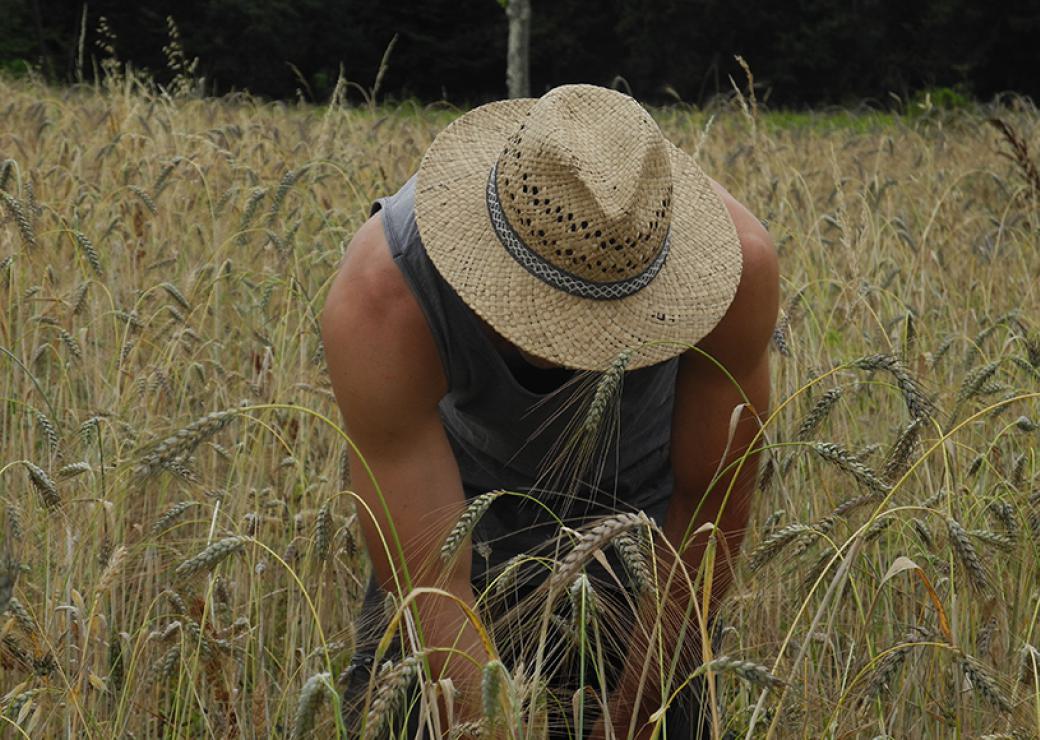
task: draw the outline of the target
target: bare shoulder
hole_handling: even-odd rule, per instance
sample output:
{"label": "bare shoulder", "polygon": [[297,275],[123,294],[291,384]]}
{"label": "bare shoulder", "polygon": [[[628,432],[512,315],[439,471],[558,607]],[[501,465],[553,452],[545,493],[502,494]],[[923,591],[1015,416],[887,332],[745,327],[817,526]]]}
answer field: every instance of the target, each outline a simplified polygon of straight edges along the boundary
{"label": "bare shoulder", "polygon": [[747,363],[757,363],[766,350],[776,322],[779,300],[779,265],[775,246],[767,230],[750,211],[719,184],[712,180],[712,184],[727,209],[735,226],[740,240],[743,262],[742,271],[736,294],[729,308],[719,323],[698,345],[731,367]]}
{"label": "bare shoulder", "polygon": [[422,310],[393,260],[383,231],[381,215],[375,214],[361,227],[347,248],[345,258],[328,292],[321,318],[322,337],[334,389],[346,412],[356,408],[359,415],[435,408],[446,387],[439,357]]}

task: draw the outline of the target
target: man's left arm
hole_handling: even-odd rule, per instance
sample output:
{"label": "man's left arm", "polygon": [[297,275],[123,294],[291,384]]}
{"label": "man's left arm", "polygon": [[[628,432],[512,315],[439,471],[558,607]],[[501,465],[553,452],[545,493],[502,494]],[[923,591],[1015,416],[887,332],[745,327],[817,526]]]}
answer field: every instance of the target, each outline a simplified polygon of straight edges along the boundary
{"label": "man's left arm", "polygon": [[769,238],[757,223],[758,229],[743,238],[744,269],[736,297],[722,321],[700,344],[681,358],[672,425],[671,456],[675,482],[663,529],[670,543],[679,551],[692,581],[696,577],[709,536],[716,539],[714,574],[702,574],[701,581],[709,580],[713,606],[724,595],[746,528],[758,470],[757,448],[761,443],[760,426],[768,412],[770,398],[769,345],[778,309],[777,255]]}
{"label": "man's left arm", "polygon": [[[760,423],[769,411],[770,387],[768,348],[778,310],[779,293],[777,255],[768,234],[749,212],[725,193],[725,199],[741,236],[744,263],[738,291],[725,316],[707,337],[680,359],[672,426],[671,455],[675,484],[663,528],[671,547],[681,554],[684,572],[676,568],[665,600],[668,617],[661,620],[667,634],[658,634],[652,644],[669,646],[665,654],[681,648],[683,657],[671,682],[671,691],[700,660],[702,626],[696,614],[702,610],[705,584],[710,587],[709,613],[699,619],[708,621],[728,586],[747,524],[758,468],[756,448],[761,444]],[[642,691],[638,691],[645,656],[631,655],[614,702],[616,736],[626,737],[634,695],[641,694],[636,727],[641,728],[662,702],[656,664],[648,672]],[[674,561],[666,544],[658,548],[658,567],[663,587]],[[715,540],[713,573],[697,575],[710,536]],[[632,649],[647,645],[655,614],[649,613]],[[678,625],[686,623],[682,648],[677,647]],[[697,588],[691,595],[686,576]],[[696,609],[690,602],[691,597],[698,600]]]}

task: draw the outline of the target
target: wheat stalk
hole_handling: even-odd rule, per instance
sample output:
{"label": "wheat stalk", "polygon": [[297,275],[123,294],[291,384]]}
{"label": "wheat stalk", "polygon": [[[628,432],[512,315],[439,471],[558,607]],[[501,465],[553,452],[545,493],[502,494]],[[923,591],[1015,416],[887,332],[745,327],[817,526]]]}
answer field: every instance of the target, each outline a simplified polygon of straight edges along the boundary
{"label": "wheat stalk", "polygon": [[1012,126],[1000,118],[994,117],[986,121],[999,131],[1011,150],[1011,154],[1000,153],[1015,162],[1035,194],[1040,195],[1040,173],[1031,158],[1026,140],[1018,134]]}
{"label": "wheat stalk", "polygon": [[233,554],[241,550],[250,539],[244,536],[230,536],[213,543],[196,555],[182,562],[174,571],[176,577],[184,579],[203,571],[208,571]]}
{"label": "wheat stalk", "polygon": [[43,469],[38,466],[34,463],[26,460],[21,462],[29,474],[33,487],[35,488],[46,508],[53,510],[61,507],[61,500],[56,485]]}
{"label": "wheat stalk", "polygon": [[585,573],[579,573],[568,588],[568,593],[571,609],[571,632],[577,636],[583,635],[599,610],[597,606],[597,596],[591,582]]}
{"label": "wheat stalk", "polygon": [[844,394],[841,388],[832,388],[825,392],[815,404],[798,428],[794,439],[804,441],[808,439],[830,413],[833,408]]}
{"label": "wheat stalk", "polygon": [[423,661],[422,655],[410,655],[396,664],[386,663],[381,669],[377,678],[377,689],[365,722],[366,738],[382,738],[392,716],[401,709],[409,687],[421,672]]}
{"label": "wheat stalk", "polygon": [[137,186],[131,185],[127,187],[141,201],[152,216],[158,216],[158,206],[148,192]]}
{"label": "wheat stalk", "polygon": [[465,539],[470,536],[477,523],[494,501],[506,492],[500,490],[496,490],[477,496],[470,502],[461,516],[447,536],[440,550],[441,559],[445,564],[450,563]]}
{"label": "wheat stalk", "polygon": [[587,437],[594,436],[599,429],[608,406],[619,391],[625,370],[633,353],[629,350],[623,350],[614,360],[598,381],[591,401],[582,425],[582,433]]}
{"label": "wheat stalk", "polygon": [[884,495],[892,488],[880,479],[874,472],[854,458],[855,457],[840,445],[830,442],[816,442],[809,446],[822,458],[853,477],[861,484],[877,495]]}
{"label": "wheat stalk", "polygon": [[152,187],[153,198],[157,200],[169,183],[169,179],[176,167],[184,159],[179,156],[174,156],[170,162],[163,166]]}
{"label": "wheat stalk", "polygon": [[750,661],[738,659],[726,656],[719,656],[700,665],[693,675],[701,675],[707,673],[725,673],[735,675],[753,685],[759,686],[770,689],[778,687],[783,684],[782,680],[770,672],[767,667]]}
{"label": "wheat stalk", "polygon": [[152,680],[157,683],[167,679],[175,673],[180,663],[181,653],[181,647],[178,643],[168,649],[159,659],[154,668]]}
{"label": "wheat stalk", "polygon": [[252,223],[260,204],[268,191],[264,188],[257,187],[252,190],[242,214],[238,231],[239,235],[238,240],[238,245],[245,245],[248,241],[248,234],[246,233]]}
{"label": "wheat stalk", "polygon": [[995,679],[983,665],[974,658],[960,651],[956,651],[956,660],[964,675],[969,681],[972,688],[989,703],[1003,713],[1008,715],[1012,710],[1011,703],[1000,689]]}
{"label": "wheat stalk", "polygon": [[182,459],[204,441],[221,430],[233,420],[237,412],[233,410],[215,411],[197,420],[161,441],[151,449],[149,453],[143,456],[135,469],[135,473],[140,477],[147,476],[164,467],[168,467],[172,464],[183,467]]}
{"label": "wheat stalk", "polygon": [[913,376],[897,356],[888,354],[879,354],[861,358],[851,363],[851,367],[869,371],[883,370],[891,374],[895,380],[904,400],[905,405],[913,418],[929,419],[935,415],[935,409],[934,404],[925,392],[919,381]]}
{"label": "wheat stalk", "polygon": [[168,529],[189,509],[198,505],[195,501],[183,501],[175,504],[168,509],[153,523],[150,532],[153,537],[160,535]]}
{"label": "wheat stalk", "polygon": [[903,429],[891,448],[885,461],[880,477],[884,481],[889,484],[894,483],[908,468],[910,458],[918,443],[923,422],[922,418],[915,418]]}
{"label": "wheat stalk", "polygon": [[18,598],[14,596],[10,596],[7,603],[6,610],[13,616],[18,627],[27,635],[31,636],[37,633],[36,623],[28,611]]}
{"label": "wheat stalk", "polygon": [[449,731],[449,740],[463,740],[466,738],[478,738],[483,737],[486,733],[483,721],[469,721],[454,725]]}
{"label": "wheat stalk", "polygon": [[934,542],[931,531],[923,521],[916,517],[911,517],[910,522],[912,527],[926,549],[930,550],[934,549]]}
{"label": "wheat stalk", "polygon": [[82,360],[83,356],[82,350],[77,339],[71,334],[59,326],[58,331],[61,342],[76,361]]}
{"label": "wheat stalk", "polygon": [[0,190],[6,189],[7,183],[12,172],[14,171],[16,163],[13,159],[8,158],[4,160],[2,164],[0,164]]}
{"label": "wheat stalk", "polygon": [[51,453],[58,453],[60,445],[60,437],[56,428],[47,416],[39,410],[34,410],[33,414],[37,423],[44,433]]}
{"label": "wheat stalk", "polygon": [[748,559],[748,566],[751,571],[759,570],[783,550],[789,544],[802,535],[811,534],[815,531],[811,526],[799,523],[793,523],[777,530],[767,537],[750,555]]}
{"label": "wheat stalk", "polygon": [[947,528],[951,545],[968,574],[970,583],[980,591],[987,591],[990,587],[990,580],[976,551],[969,538],[968,534],[960,524],[951,517],[946,517]]}
{"label": "wheat stalk", "polygon": [[73,462],[62,467],[57,471],[56,476],[60,479],[70,479],[91,471],[92,469],[89,463],[85,461]]}
{"label": "wheat stalk", "polygon": [[22,205],[18,200],[6,192],[0,190],[0,198],[8,212],[9,216],[15,221],[24,243],[27,248],[34,249],[38,246],[33,226]]}
{"label": "wheat stalk", "polygon": [[994,548],[1008,552],[1014,549],[1015,543],[1014,538],[1006,534],[978,529],[966,530],[968,535]]}
{"label": "wheat stalk", "polygon": [[290,737],[296,740],[309,736],[313,730],[317,714],[320,708],[329,685],[331,674],[327,672],[312,675],[305,683],[300,693],[297,705],[292,731]]}
{"label": "wheat stalk", "polygon": [[182,309],[189,312],[192,310],[192,306],[188,300],[177,286],[172,283],[167,281],[160,284],[160,286]]}
{"label": "wheat stalk", "polygon": [[482,669],[482,690],[481,694],[485,725],[493,734],[496,727],[502,719],[501,704],[502,691],[507,679],[506,667],[497,659],[488,661]]}
{"label": "wheat stalk", "polygon": [[267,217],[267,224],[270,228],[274,223],[288,193],[292,187],[299,179],[305,170],[301,169],[289,170],[284,173],[275,191]]}
{"label": "wheat stalk", "polygon": [[325,502],[318,510],[315,521],[315,551],[319,561],[325,561],[328,557],[331,547],[331,528],[332,524],[331,519],[330,502]]}
{"label": "wheat stalk", "polygon": [[639,530],[635,536],[628,532],[622,533],[615,538],[613,543],[624,565],[636,593],[647,593],[652,589],[653,577],[647,554],[648,544],[642,536],[644,530]]}
{"label": "wheat stalk", "polygon": [[1038,672],[1040,672],[1040,650],[1030,644],[1025,643],[1019,652],[1019,678],[1022,683],[1029,684],[1035,683]]}
{"label": "wheat stalk", "polygon": [[904,636],[903,643],[888,651],[875,666],[863,697],[860,702],[861,705],[866,704],[878,697],[884,690],[888,689],[904,665],[909,654],[915,645],[928,640],[931,634],[929,630],[921,627],[913,629]]}
{"label": "wheat stalk", "polygon": [[103,593],[108,591],[120,576],[125,566],[128,555],[128,548],[124,545],[120,545],[113,550],[98,582],[96,589],[97,593]]}
{"label": "wheat stalk", "polygon": [[557,566],[550,579],[550,591],[555,590],[572,582],[579,571],[595,552],[619,535],[635,528],[649,526],[650,522],[645,514],[624,512],[601,520],[589,530],[581,535],[574,547]]}
{"label": "wheat stalk", "polygon": [[950,417],[949,425],[952,426],[958,418],[958,413],[963,403],[979,394],[984,385],[993,377],[1000,365],[1000,361],[994,361],[974,369],[963,378],[955,400],[955,405]]}
{"label": "wheat stalk", "polygon": [[84,255],[88,263],[94,272],[98,277],[103,277],[104,271],[101,261],[100,256],[91,240],[81,232],[77,231],[73,233],[76,243]]}
{"label": "wheat stalk", "polygon": [[856,510],[864,506],[877,502],[880,498],[876,493],[868,492],[855,497],[851,497],[842,502],[831,512],[830,517],[844,517]]}

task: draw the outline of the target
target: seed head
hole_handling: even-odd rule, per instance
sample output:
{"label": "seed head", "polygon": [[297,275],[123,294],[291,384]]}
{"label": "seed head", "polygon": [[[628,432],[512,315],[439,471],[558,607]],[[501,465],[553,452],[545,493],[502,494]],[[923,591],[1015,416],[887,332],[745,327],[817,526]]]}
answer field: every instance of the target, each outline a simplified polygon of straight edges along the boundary
{"label": "seed head", "polygon": [[733,674],[754,685],[770,688],[774,688],[782,685],[783,681],[771,673],[767,667],[750,661],[737,659],[726,656],[720,656],[705,663],[698,669],[698,673],[710,672]]}
{"label": "seed head", "polygon": [[462,543],[472,532],[477,523],[491,505],[505,491],[497,490],[477,496],[471,501],[462,515],[449,533],[441,548],[441,559],[446,564],[451,562]]}
{"label": "seed head", "polygon": [[950,543],[969,576],[969,580],[974,587],[980,591],[986,591],[989,587],[989,579],[984,567],[966,531],[953,517],[947,517],[946,522]]}
{"label": "seed head", "polygon": [[23,465],[27,470],[34,488],[37,490],[46,508],[53,510],[61,507],[61,500],[57,488],[53,481],[44,470],[30,461],[23,461]]}
{"label": "seed head", "polygon": [[309,736],[313,730],[316,717],[330,684],[331,674],[326,672],[313,675],[305,683],[301,691],[297,706],[291,738],[295,740]]}
{"label": "seed head", "polygon": [[212,544],[195,556],[183,562],[175,570],[175,576],[183,580],[201,571],[209,571],[232,554],[242,549],[249,538],[242,536],[229,536]]}
{"label": "seed head", "polygon": [[584,436],[591,437],[597,433],[606,410],[619,391],[625,370],[633,353],[629,350],[624,350],[615,359],[604,373],[597,383],[587,414],[583,422],[582,431]]}

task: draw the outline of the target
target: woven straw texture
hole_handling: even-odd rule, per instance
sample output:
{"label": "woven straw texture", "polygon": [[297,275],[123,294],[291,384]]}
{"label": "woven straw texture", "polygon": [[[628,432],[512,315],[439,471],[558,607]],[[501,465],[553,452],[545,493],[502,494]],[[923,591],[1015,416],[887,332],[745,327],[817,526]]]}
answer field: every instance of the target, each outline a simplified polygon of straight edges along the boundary
{"label": "woven straw texture", "polygon": [[[539,99],[501,101],[477,108],[453,122],[437,136],[421,162],[416,193],[416,216],[421,238],[434,265],[462,299],[499,334],[530,354],[569,368],[603,371],[622,350],[636,350],[628,365],[632,369],[671,358],[706,335],[720,320],[734,297],[742,266],[739,240],[729,214],[696,162],[666,140],[649,114],[635,100],[614,91],[585,84],[558,87]],[[526,250],[526,262],[505,247],[489,214],[490,187],[510,228]],[[624,298],[612,298],[613,287],[636,281],[639,289]],[[579,282],[600,298],[580,297],[569,288]],[[661,269],[647,282],[646,270]]]}

